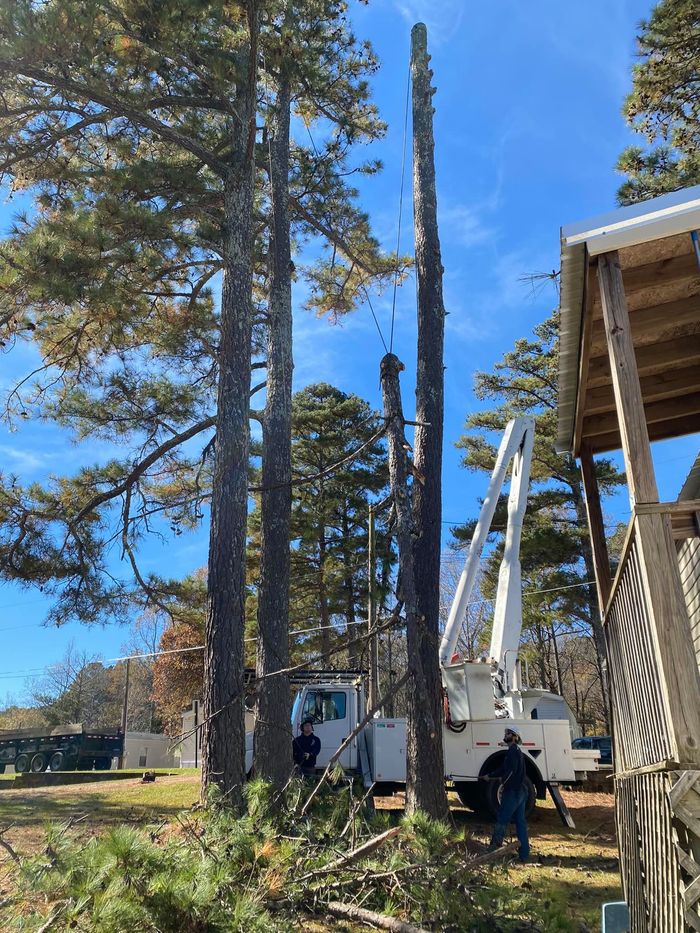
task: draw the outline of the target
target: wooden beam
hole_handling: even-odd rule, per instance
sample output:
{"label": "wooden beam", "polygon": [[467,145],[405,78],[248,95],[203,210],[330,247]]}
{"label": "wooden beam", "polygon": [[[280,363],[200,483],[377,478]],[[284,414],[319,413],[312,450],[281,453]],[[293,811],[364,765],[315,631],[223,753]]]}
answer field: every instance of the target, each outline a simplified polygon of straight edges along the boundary
{"label": "wooden beam", "polygon": [[572,447],[575,451],[579,449],[583,420],[587,406],[586,398],[590,355],[590,338],[593,320],[590,297],[595,288],[596,280],[595,271],[593,267],[588,266],[588,258],[586,254],[585,262],[587,270],[584,280],[584,290],[582,303],[583,315],[578,385],[579,389],[577,394],[575,420]]}
{"label": "wooden beam", "polygon": [[[692,393],[700,389],[700,371],[696,365],[676,370],[670,369],[660,373],[640,378],[640,384],[643,398],[645,405],[650,402]],[[586,395],[586,405],[585,416],[616,410],[612,385],[589,389]]]}
{"label": "wooden beam", "polygon": [[[656,261],[624,270],[624,282],[625,290],[629,293],[645,289],[674,284],[683,281],[697,279],[700,286],[700,273],[694,253],[690,252],[682,255]],[[602,299],[595,295],[593,305],[595,310],[602,306]]]}
{"label": "wooden beam", "polygon": [[[700,331],[700,296],[658,304],[631,312],[630,319],[634,345],[636,349]],[[592,322],[590,345],[590,354],[593,358],[607,355],[607,345],[602,317]]]}
{"label": "wooden beam", "polygon": [[612,578],[603,517],[597,480],[595,473],[595,464],[589,447],[584,443],[580,453],[580,464],[595,571],[597,589],[601,618],[603,618],[612,585]]}
{"label": "wooden beam", "polygon": [[[644,402],[644,415],[647,426],[657,422],[665,422],[670,420],[700,413],[700,390],[696,392],[654,402]],[[618,426],[617,413],[613,411],[608,413],[590,415],[583,420],[582,437],[586,438],[613,432]],[[696,383],[700,383],[700,372],[696,377]]]}
{"label": "wooden beam", "polygon": [[[653,346],[639,348],[636,354],[637,368],[640,377],[661,373],[670,368],[680,368],[694,364],[700,363],[700,335],[692,335],[661,342]],[[611,382],[609,360],[604,357],[597,357],[590,360],[589,369],[588,388],[609,385]]]}
{"label": "wooden beam", "polygon": [[[648,426],[648,438],[652,441],[684,436],[700,432],[700,415],[695,414],[653,423]],[[594,436],[587,439],[593,454],[619,450],[622,446],[619,430],[607,434]]]}
{"label": "wooden beam", "polygon": [[610,364],[628,485],[628,489],[631,503],[658,501],[658,493],[645,418],[636,360],[632,341],[623,280],[617,252],[600,255],[598,263],[598,277],[610,359]]}

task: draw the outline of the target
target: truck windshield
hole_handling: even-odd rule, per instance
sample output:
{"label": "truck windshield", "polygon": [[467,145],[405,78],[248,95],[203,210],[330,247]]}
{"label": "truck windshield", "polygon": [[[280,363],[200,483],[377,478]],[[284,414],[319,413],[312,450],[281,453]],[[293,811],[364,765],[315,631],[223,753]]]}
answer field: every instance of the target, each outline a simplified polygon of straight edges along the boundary
{"label": "truck windshield", "polygon": [[296,722],[301,704],[302,698],[302,691],[298,691],[295,696],[293,703],[291,716],[291,720],[292,726]]}

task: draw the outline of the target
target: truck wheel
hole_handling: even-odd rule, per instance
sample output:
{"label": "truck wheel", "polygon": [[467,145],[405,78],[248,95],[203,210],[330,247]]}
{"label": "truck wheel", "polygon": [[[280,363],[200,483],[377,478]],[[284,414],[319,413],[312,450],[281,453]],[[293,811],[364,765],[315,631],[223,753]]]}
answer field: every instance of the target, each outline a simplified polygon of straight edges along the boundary
{"label": "truck wheel", "polygon": [[46,756],[42,753],[37,753],[32,757],[30,768],[33,773],[38,773],[42,772],[46,769],[47,761]]}
{"label": "truck wheel", "polygon": [[95,758],[95,770],[110,770],[111,766],[111,758],[105,757]]}
{"label": "truck wheel", "polygon": [[53,772],[58,772],[64,769],[65,760],[63,751],[56,751],[51,756],[49,760],[49,770]]}
{"label": "truck wheel", "polygon": [[15,760],[14,764],[15,772],[18,773],[24,773],[29,770],[30,760],[28,755],[22,752]]}
{"label": "truck wheel", "polygon": [[[483,782],[482,789],[482,806],[491,816],[495,817],[498,810],[502,793],[502,786],[495,781]],[[525,781],[528,792],[528,797],[525,808],[525,814],[528,819],[536,807],[536,790],[534,785],[530,778],[526,776]]]}
{"label": "truck wheel", "polygon": [[482,793],[482,788],[479,782],[463,782],[455,783],[455,790],[463,806],[475,811],[479,811],[483,806]]}
{"label": "truck wheel", "polygon": [[0,775],[4,774],[5,773],[6,765],[4,764],[0,764]]}

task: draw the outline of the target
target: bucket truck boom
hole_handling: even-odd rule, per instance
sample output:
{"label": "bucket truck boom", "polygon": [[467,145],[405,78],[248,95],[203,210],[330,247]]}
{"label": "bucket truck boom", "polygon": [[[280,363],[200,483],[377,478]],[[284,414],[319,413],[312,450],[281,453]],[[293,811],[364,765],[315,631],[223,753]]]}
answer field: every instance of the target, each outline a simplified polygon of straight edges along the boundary
{"label": "bucket truck boom", "polygon": [[512,687],[522,626],[522,609],[521,576],[519,554],[523,522],[526,507],[534,437],[534,418],[520,417],[510,421],[506,427],[498,452],[491,478],[448,618],[440,648],[440,662],[443,668],[452,661],[461,627],[477,576],[481,557],[508,468],[512,461],[511,485],[508,502],[508,518],[503,558],[500,566],[490,653],[491,658],[495,663],[494,684],[497,695],[502,696]]}

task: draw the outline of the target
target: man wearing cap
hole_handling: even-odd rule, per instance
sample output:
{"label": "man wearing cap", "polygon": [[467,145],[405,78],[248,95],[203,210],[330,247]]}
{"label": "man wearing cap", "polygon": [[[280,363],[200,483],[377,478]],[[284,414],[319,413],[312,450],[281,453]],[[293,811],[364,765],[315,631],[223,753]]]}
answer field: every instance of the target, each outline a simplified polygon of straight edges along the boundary
{"label": "man wearing cap", "polygon": [[486,780],[500,780],[502,785],[502,796],[490,845],[491,850],[499,848],[502,844],[508,826],[511,821],[515,822],[516,830],[519,842],[519,860],[523,862],[529,861],[529,842],[525,811],[528,798],[528,787],[524,757],[520,747],[521,737],[517,728],[511,726],[505,729],[504,742],[508,749],[500,768],[482,778]]}
{"label": "man wearing cap", "polygon": [[306,776],[313,776],[316,765],[317,756],[321,749],[321,744],[320,740],[313,732],[313,724],[311,719],[305,719],[301,725],[301,734],[293,739],[293,756],[295,764],[300,767],[302,773]]}

